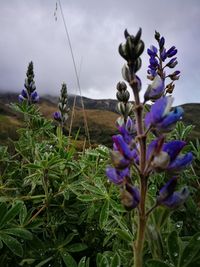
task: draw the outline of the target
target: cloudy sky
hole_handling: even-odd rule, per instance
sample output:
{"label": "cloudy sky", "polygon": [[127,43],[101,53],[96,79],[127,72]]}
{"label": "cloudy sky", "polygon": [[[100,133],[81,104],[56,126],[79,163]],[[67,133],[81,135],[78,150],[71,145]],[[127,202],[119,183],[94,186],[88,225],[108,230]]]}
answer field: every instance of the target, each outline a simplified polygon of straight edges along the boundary
{"label": "cloudy sky", "polygon": [[[200,55],[199,51],[200,37],[200,0],[194,0],[128,0],[124,1],[116,0],[60,0],[62,5],[65,18],[70,36],[81,84],[82,95],[92,98],[115,98],[115,88],[117,81],[122,80],[121,73],[121,68],[124,62],[118,53],[118,45],[124,41],[123,31],[126,27],[130,33],[135,34],[140,26],[143,30],[143,39],[146,45],[145,54],[148,47],[152,44],[156,44],[154,40],[154,30],[159,31],[166,39],[166,48],[175,45],[178,49],[178,58],[179,64],[177,68],[182,71],[181,78],[176,84],[175,96],[176,100],[175,104],[179,104],[191,102],[200,102]],[[66,82],[70,93],[78,93],[74,69],[69,47],[59,7],[56,13],[57,20],[55,20],[54,12],[56,7],[56,0],[0,0],[0,91],[7,90],[18,91],[22,90],[28,62],[33,61],[35,70],[35,81],[39,94],[59,94],[61,83]],[[138,74],[143,80],[143,93],[147,86],[146,71],[148,64],[148,57],[143,55],[143,66]]]}

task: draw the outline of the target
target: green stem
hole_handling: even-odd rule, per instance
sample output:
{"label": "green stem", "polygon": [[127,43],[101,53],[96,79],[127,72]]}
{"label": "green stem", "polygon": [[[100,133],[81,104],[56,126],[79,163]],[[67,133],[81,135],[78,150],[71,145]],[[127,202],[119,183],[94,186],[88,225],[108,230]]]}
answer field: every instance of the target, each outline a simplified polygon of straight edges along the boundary
{"label": "green stem", "polygon": [[147,220],[145,209],[145,204],[147,187],[147,183],[143,176],[142,178],[141,176],[141,199],[139,208],[138,225],[137,237],[134,246],[134,267],[142,267],[143,265],[143,250],[145,237],[145,233]]}

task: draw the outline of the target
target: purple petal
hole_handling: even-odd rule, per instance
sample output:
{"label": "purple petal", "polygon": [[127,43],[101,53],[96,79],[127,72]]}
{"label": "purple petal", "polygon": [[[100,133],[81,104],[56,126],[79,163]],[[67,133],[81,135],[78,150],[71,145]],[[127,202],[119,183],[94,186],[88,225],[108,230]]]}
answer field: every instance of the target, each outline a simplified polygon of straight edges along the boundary
{"label": "purple petal", "polygon": [[154,124],[159,123],[162,119],[164,115],[166,108],[166,107],[168,103],[168,99],[167,97],[163,97],[161,98],[154,103],[151,108],[151,115],[152,123]]}
{"label": "purple petal", "polygon": [[28,98],[28,96],[27,91],[23,89],[21,92],[21,94],[24,98]]}
{"label": "purple petal", "polygon": [[53,116],[55,120],[60,121],[61,121],[61,113],[56,111],[57,112],[54,112]]}
{"label": "purple petal", "polygon": [[160,49],[161,47],[162,49],[165,43],[165,38],[163,37],[162,36],[159,42]]}
{"label": "purple petal", "polygon": [[175,159],[186,144],[186,142],[177,140],[175,140],[164,144],[163,147],[163,151],[167,152],[170,157],[170,162],[174,161]]}
{"label": "purple petal", "polygon": [[129,166],[130,162],[130,161],[124,158],[119,151],[112,151],[110,152],[112,164],[118,169],[123,169]]}
{"label": "purple petal", "polygon": [[117,170],[116,169],[111,167],[107,167],[106,170],[106,174],[109,180],[115,184],[121,184],[124,180],[125,177],[130,176],[130,172],[128,168],[125,168],[127,169],[121,171]]}
{"label": "purple petal", "polygon": [[163,200],[162,204],[168,207],[173,209],[178,207],[184,203],[187,199],[189,196],[189,191],[186,187],[184,188],[179,192],[174,192],[174,194],[173,194],[168,198],[164,201]]}
{"label": "purple petal", "polygon": [[133,209],[137,207],[140,201],[140,195],[139,190],[135,187],[129,184],[126,184],[126,188],[122,190],[121,195],[121,201],[122,203],[128,210]]}
{"label": "purple petal", "polygon": [[186,154],[177,158],[168,166],[167,170],[171,172],[171,171],[174,172],[180,171],[185,168],[189,166],[192,162],[193,158],[193,156],[191,152],[190,152]]}
{"label": "purple petal", "polygon": [[115,144],[119,152],[123,155],[124,155],[125,158],[129,159],[133,159],[133,154],[130,149],[127,143],[126,143],[121,135],[116,135],[112,137],[113,141]]}
{"label": "purple petal", "polygon": [[175,107],[173,111],[169,112],[163,120],[157,125],[159,129],[168,130],[166,131],[170,130],[170,127],[174,125],[176,122],[180,120],[184,112],[182,108],[183,107]]}
{"label": "purple petal", "polygon": [[159,203],[165,200],[170,196],[172,195],[175,190],[177,183],[177,177],[174,177],[172,178],[160,189],[158,198],[157,199],[158,203]]}
{"label": "purple petal", "polygon": [[158,74],[154,79],[151,85],[148,86],[147,91],[146,91],[144,96],[145,100],[151,100],[149,99],[154,100],[160,98],[164,92],[165,88],[164,81]]}
{"label": "purple petal", "polygon": [[151,113],[149,111],[147,114],[146,112],[145,118],[145,122],[144,120],[146,128],[148,128],[152,123]]}

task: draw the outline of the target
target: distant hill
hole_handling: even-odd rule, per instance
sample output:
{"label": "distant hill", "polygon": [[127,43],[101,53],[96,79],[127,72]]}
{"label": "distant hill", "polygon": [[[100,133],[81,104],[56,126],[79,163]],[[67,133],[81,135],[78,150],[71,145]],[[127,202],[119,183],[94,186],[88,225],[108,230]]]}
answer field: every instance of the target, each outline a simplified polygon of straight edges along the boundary
{"label": "distant hill", "polygon": [[[82,109],[82,101],[83,100],[84,105],[86,114],[88,121],[88,125],[90,133],[92,143],[95,144],[99,143],[110,146],[111,144],[111,136],[117,132],[115,126],[115,122],[118,116],[119,116],[116,111],[117,100],[107,99],[96,100],[83,97],[82,100],[80,96],[76,96],[76,104],[75,115],[73,125],[73,131],[74,135],[80,128],[80,138],[83,139],[84,137],[84,121]],[[14,93],[0,93],[0,143],[5,143],[8,137],[15,139],[17,138],[16,133],[16,129],[22,125],[22,122],[19,114],[15,114],[15,112],[9,107],[9,103],[16,102],[18,98],[18,94]],[[195,138],[200,136],[200,104],[184,104],[182,106],[185,112],[184,115],[184,123],[196,125],[192,133],[191,139]],[[58,97],[54,97],[50,95],[44,95],[40,100],[40,104],[41,113],[48,118],[52,118],[53,112],[57,110]],[[69,106],[72,107],[74,100],[75,95],[69,95]]]}

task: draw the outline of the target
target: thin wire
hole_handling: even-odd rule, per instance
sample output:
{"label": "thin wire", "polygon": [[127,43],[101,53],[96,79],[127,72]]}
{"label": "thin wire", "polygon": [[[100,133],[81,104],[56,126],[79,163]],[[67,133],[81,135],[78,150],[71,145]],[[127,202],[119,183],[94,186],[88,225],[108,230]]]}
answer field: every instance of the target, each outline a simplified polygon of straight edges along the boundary
{"label": "thin wire", "polygon": [[[75,73],[77,84],[79,91],[81,99],[81,104],[83,109],[83,113],[85,128],[85,132],[88,139],[89,146],[91,146],[89,130],[86,116],[84,104],[82,96],[80,83],[78,74],[75,60],[71,43],[70,37],[66,23],[62,7],[61,2],[62,1],[58,0],[59,5],[61,13],[62,18],[63,20],[64,26],[68,41],[71,54],[74,67]],[[74,110],[72,116],[72,117],[70,125],[69,135],[71,135],[72,125],[73,118],[74,114]],[[76,99],[74,102],[74,107],[75,105],[75,103]]]}

